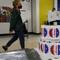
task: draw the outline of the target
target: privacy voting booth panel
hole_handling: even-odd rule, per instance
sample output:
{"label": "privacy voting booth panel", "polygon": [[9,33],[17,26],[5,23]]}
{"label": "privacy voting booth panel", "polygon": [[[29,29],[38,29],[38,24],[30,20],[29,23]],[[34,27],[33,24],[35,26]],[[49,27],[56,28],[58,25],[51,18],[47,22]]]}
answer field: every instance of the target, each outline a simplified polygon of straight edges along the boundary
{"label": "privacy voting booth panel", "polygon": [[[10,21],[11,17],[10,18],[9,12],[6,12],[8,11],[1,8],[4,7],[8,7],[7,10],[10,6],[10,8],[13,8],[12,4],[13,0],[0,0],[0,34],[10,33],[9,32],[9,27],[10,23],[9,25]],[[28,21],[28,23],[26,23],[26,26],[29,32],[31,32],[31,0],[25,0],[23,1],[21,0],[22,5],[21,14],[22,20],[24,23],[27,19]]]}
{"label": "privacy voting booth panel", "polygon": [[60,56],[60,26],[58,25],[53,26],[55,25],[43,25],[41,26],[42,30],[42,35],[40,41],[40,46],[39,44],[40,50],[41,52],[45,54],[46,57],[49,56],[48,58],[56,58],[54,57],[59,58]]}
{"label": "privacy voting booth panel", "polygon": [[42,25],[42,39],[50,40],[48,39],[53,40],[57,40],[55,39],[59,40],[60,38],[60,25],[52,26],[54,25],[49,26],[51,25]]}

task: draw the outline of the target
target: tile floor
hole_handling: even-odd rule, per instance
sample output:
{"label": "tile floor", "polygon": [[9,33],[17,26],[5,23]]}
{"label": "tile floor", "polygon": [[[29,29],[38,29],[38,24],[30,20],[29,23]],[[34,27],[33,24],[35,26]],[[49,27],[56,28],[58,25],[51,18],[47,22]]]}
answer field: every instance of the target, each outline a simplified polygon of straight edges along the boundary
{"label": "tile floor", "polygon": [[[38,44],[38,37],[40,37],[35,35],[31,35],[27,38],[26,36],[25,39],[25,48],[37,48]],[[3,37],[4,36],[0,37],[0,52],[4,52],[3,48],[2,50],[2,45],[4,45],[10,40],[12,36],[5,36]],[[9,48],[8,51],[22,49],[20,47],[19,40],[19,39],[13,43]]]}
{"label": "tile floor", "polygon": [[[40,35],[36,36],[38,35],[31,35],[27,38],[26,36],[25,38],[25,47],[27,48],[31,48],[29,49],[34,48],[35,48],[35,50],[39,53],[42,60],[46,60],[50,59],[51,60],[50,58],[52,58],[52,60],[60,60],[60,56],[59,58],[55,58],[51,57],[48,53],[47,55],[43,53],[39,50],[37,49],[39,44],[38,43],[40,39]],[[12,36],[6,36],[4,37],[0,37],[0,52],[6,52],[2,49],[2,45],[4,45],[10,40]],[[12,44],[9,48],[8,51],[11,51],[21,49],[19,44],[19,40],[18,40]],[[47,58],[47,56],[48,56],[48,57]],[[43,57],[44,57],[44,58],[43,59]]]}

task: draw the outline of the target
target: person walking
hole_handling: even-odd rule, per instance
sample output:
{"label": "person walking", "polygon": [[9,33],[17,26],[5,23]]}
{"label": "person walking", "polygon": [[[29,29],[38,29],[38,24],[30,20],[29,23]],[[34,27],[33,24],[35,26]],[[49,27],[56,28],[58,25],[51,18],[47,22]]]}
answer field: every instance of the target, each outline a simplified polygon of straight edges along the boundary
{"label": "person walking", "polygon": [[20,9],[22,8],[22,4],[21,4],[20,0],[14,0],[13,3],[13,8],[11,14],[10,27],[9,31],[11,32],[14,31],[15,33],[11,40],[9,41],[8,42],[5,46],[2,46],[2,48],[6,51],[8,50],[8,46],[9,48],[13,42],[15,42],[19,37],[21,48],[24,49],[25,49],[25,42],[23,28],[24,30],[23,26],[23,22],[22,21]]}

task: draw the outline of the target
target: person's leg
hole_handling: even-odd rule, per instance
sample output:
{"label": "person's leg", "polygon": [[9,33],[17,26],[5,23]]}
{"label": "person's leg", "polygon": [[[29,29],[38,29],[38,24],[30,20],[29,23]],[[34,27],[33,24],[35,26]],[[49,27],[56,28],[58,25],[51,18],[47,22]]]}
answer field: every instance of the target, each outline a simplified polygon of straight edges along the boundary
{"label": "person's leg", "polygon": [[15,41],[16,41],[18,37],[19,36],[15,34],[12,38],[6,45],[8,47]]}
{"label": "person's leg", "polygon": [[19,32],[18,37],[19,35],[20,44],[22,49],[25,49],[25,44],[24,33],[23,32]]}
{"label": "person's leg", "polygon": [[5,51],[6,51],[11,44],[15,41],[16,41],[18,37],[17,33],[15,33],[15,34],[9,42],[8,40],[8,43],[4,46],[2,46]]}

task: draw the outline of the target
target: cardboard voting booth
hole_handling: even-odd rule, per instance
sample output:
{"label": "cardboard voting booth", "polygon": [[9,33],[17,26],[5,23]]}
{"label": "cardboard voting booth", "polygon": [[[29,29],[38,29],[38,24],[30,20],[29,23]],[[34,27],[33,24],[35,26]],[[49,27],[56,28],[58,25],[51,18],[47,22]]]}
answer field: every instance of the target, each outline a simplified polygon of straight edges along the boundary
{"label": "cardboard voting booth", "polygon": [[42,33],[39,46],[40,51],[46,55],[47,57],[48,55],[52,57],[56,57],[59,58],[60,56],[60,26],[56,25],[57,26],[44,25],[41,26],[42,32]]}

